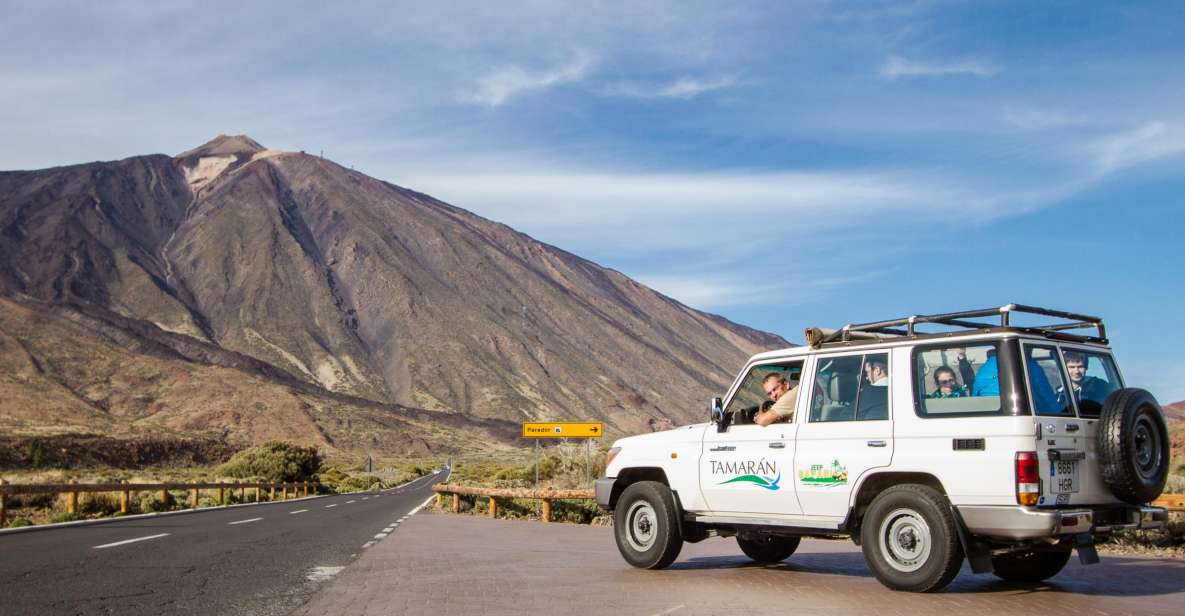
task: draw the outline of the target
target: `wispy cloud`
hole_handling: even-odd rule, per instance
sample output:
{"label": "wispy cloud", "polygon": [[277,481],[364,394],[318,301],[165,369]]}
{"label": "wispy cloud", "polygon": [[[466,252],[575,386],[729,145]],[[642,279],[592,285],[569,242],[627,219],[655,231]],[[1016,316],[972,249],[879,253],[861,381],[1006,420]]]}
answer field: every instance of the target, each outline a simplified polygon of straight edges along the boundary
{"label": "wispy cloud", "polygon": [[675,81],[656,85],[646,85],[635,83],[621,83],[612,85],[606,88],[605,93],[610,96],[618,96],[638,98],[674,98],[688,100],[708,92],[729,88],[739,84],[737,79],[733,74],[714,78],[703,78],[683,77]]}
{"label": "wispy cloud", "polygon": [[944,61],[931,61],[911,60],[898,56],[890,56],[879,66],[879,73],[883,78],[894,79],[905,77],[917,77],[963,75],[970,75],[980,77],[990,77],[999,73],[999,69],[991,65],[976,60]]}
{"label": "wispy cloud", "polygon": [[540,72],[530,72],[519,66],[511,66],[499,69],[479,79],[476,93],[467,98],[473,102],[489,107],[496,107],[502,105],[514,97],[524,93],[540,91],[556,86],[582,81],[596,64],[589,54],[578,54],[576,58],[568,62]]}
{"label": "wispy cloud", "polygon": [[1096,174],[1100,177],[1132,167],[1160,159],[1185,153],[1185,130],[1180,126],[1157,121],[1146,123],[1138,127],[1109,135],[1095,140],[1085,150],[1090,157]]}
{"label": "wispy cloud", "polygon": [[1053,109],[1021,108],[1007,108],[1002,114],[1002,119],[1005,124],[1013,128],[1024,130],[1041,130],[1056,129],[1084,125],[1090,122],[1090,116],[1086,114]]}

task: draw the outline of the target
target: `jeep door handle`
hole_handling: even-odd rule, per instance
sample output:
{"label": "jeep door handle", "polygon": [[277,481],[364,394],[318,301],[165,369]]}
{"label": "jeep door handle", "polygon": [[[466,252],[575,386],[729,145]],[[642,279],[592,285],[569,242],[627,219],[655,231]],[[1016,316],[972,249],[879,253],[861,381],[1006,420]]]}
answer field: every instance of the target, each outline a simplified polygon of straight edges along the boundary
{"label": "jeep door handle", "polygon": [[736,446],[717,446],[719,447],[714,447],[709,450],[713,452],[724,451],[734,451]]}
{"label": "jeep door handle", "polygon": [[886,441],[882,440],[870,440],[866,442],[868,447],[886,447],[887,445]]}
{"label": "jeep door handle", "polygon": [[785,448],[785,444],[786,443],[778,441],[780,442],[770,442],[769,445],[770,448],[779,449],[783,449]]}

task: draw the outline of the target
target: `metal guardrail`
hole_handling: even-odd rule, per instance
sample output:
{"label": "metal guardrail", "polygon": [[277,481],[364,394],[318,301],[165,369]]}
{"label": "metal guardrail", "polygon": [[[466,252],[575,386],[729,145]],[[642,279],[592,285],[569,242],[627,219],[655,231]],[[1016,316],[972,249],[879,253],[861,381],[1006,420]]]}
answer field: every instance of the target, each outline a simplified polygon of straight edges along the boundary
{"label": "metal guardrail", "polygon": [[566,490],[552,489],[527,489],[489,488],[465,486],[456,486],[448,484],[438,484],[432,487],[436,494],[436,507],[442,507],[445,494],[452,495],[452,510],[455,514],[460,512],[461,496],[488,497],[488,517],[493,518],[497,516],[497,498],[537,499],[542,501],[541,517],[543,522],[551,522],[551,501],[555,499],[586,500],[595,499],[595,492],[591,489],[570,489]]}
{"label": "metal guardrail", "polygon": [[190,492],[190,505],[197,508],[202,490],[218,490],[218,505],[226,505],[226,490],[239,491],[240,501],[246,501],[246,489],[254,489],[254,502],[262,502],[264,489],[268,490],[267,500],[276,500],[276,489],[280,490],[282,500],[302,495],[309,496],[311,491],[315,493],[320,484],[313,482],[246,482],[193,482],[131,483],[127,482],[90,484],[72,482],[61,484],[10,484],[0,479],[0,528],[7,523],[7,496],[26,494],[67,494],[67,513],[76,513],[78,508],[78,494],[83,493],[118,493],[120,497],[120,513],[129,513],[132,492],[157,491],[162,504],[167,503],[169,490],[184,490]]}

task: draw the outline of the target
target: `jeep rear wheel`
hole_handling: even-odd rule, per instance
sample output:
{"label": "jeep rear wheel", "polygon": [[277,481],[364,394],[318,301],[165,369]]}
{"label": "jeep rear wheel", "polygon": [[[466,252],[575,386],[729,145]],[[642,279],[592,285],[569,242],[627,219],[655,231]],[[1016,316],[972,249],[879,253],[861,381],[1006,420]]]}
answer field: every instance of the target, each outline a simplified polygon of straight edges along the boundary
{"label": "jeep rear wheel", "polygon": [[783,537],[768,535],[762,535],[746,538],[738,535],[737,542],[743,553],[755,561],[760,563],[771,564],[780,562],[793,554],[801,542],[799,537]]}
{"label": "jeep rear wheel", "polygon": [[652,481],[641,481],[628,486],[619,499],[614,516],[614,530],[616,542],[623,557],[632,566],[649,569],[661,569],[670,565],[677,557],[683,545],[679,516],[672,493],[666,485]]}
{"label": "jeep rear wheel", "polygon": [[861,523],[861,543],[866,562],[877,579],[889,589],[922,592],[937,591],[949,584],[956,577],[964,558],[949,503],[943,494],[925,485],[906,484],[887,489],[873,500]]}
{"label": "jeep rear wheel", "polygon": [[1067,547],[1054,550],[1047,550],[1039,551],[1029,550],[1004,554],[992,557],[993,573],[1000,578],[1008,581],[1023,582],[1038,582],[1054,576],[1064,568],[1070,557],[1072,549]]}

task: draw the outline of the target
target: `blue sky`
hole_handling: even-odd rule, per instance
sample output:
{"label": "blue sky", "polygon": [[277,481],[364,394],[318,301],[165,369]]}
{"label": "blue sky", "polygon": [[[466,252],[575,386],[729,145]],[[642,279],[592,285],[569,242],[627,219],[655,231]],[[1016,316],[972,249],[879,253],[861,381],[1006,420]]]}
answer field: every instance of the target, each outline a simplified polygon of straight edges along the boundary
{"label": "blue sky", "polygon": [[562,2],[413,4],[221,3],[3,3],[0,25],[0,169],[35,168],[155,152],[178,153],[222,133],[246,133],[272,148],[316,152],[375,176],[431,194],[626,273],[691,305],[800,341],[802,328],[1019,302],[1103,315],[1128,383],[1149,388],[1164,402],[1185,399],[1185,327],[1176,321],[1185,297],[1180,237],[1185,229],[1185,3],[1002,2],[766,3],[633,2],[579,9]]}

